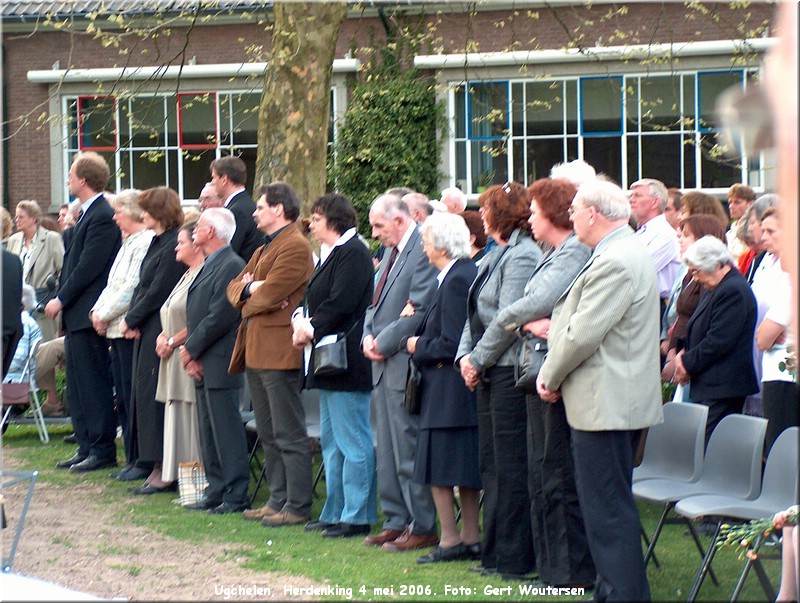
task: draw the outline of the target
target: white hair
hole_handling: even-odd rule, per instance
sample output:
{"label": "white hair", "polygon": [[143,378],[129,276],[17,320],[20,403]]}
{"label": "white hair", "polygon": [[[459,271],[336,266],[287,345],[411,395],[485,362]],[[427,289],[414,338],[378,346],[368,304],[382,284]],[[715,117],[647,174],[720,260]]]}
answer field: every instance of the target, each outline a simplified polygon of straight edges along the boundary
{"label": "white hair", "polygon": [[37,304],[37,300],[35,290],[32,286],[26,283],[27,284],[23,284],[22,291],[22,298],[21,296],[22,305],[25,311],[32,312]]}
{"label": "white hair", "polygon": [[690,264],[697,267],[697,269],[703,272],[713,272],[726,265],[733,263],[733,259],[728,249],[726,244],[716,237],[710,235],[706,235],[699,239],[688,248],[684,254],[683,260],[687,265]]}
{"label": "white hair", "polygon": [[597,178],[596,170],[588,163],[579,159],[577,159],[567,163],[554,165],[551,169],[550,176],[551,179],[565,179],[572,183],[578,187],[593,181]]}
{"label": "white hair", "polygon": [[420,227],[421,234],[429,233],[430,241],[434,248],[445,251],[451,259],[469,258],[471,250],[470,243],[470,233],[465,221],[460,215],[451,213],[435,212],[424,221]]}
{"label": "white hair", "polygon": [[448,205],[447,200],[451,200],[456,208],[454,213],[461,213],[466,209],[467,199],[465,193],[456,187],[450,187],[443,190],[441,196],[440,201],[446,205]]}
{"label": "white hair", "polygon": [[594,206],[600,214],[609,220],[629,219],[631,210],[627,194],[613,182],[596,179],[580,186],[575,198],[583,202],[585,206]]}
{"label": "white hair", "polygon": [[210,208],[203,211],[199,220],[212,227],[217,238],[224,240],[226,244],[230,244],[236,229],[236,224],[234,215],[228,208]]}
{"label": "white hair", "polygon": [[664,213],[668,199],[668,189],[661,181],[649,178],[644,178],[632,183],[630,186],[630,190],[632,190],[636,187],[641,186],[647,186],[649,195],[658,199],[659,203],[659,213]]}
{"label": "white hair", "polygon": [[392,218],[396,216],[402,216],[406,220],[410,219],[410,213],[408,204],[395,194],[382,194],[377,197],[371,205],[370,211],[382,214],[385,218]]}

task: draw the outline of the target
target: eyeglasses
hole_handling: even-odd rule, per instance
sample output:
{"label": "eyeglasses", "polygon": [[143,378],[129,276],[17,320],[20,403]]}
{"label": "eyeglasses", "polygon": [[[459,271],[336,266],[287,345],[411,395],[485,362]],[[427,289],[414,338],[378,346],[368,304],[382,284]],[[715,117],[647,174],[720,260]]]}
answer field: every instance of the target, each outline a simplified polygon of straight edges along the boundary
{"label": "eyeglasses", "polygon": [[569,217],[573,216],[578,212],[585,209],[588,209],[588,206],[580,207],[574,208],[576,207],[570,206],[567,211]]}

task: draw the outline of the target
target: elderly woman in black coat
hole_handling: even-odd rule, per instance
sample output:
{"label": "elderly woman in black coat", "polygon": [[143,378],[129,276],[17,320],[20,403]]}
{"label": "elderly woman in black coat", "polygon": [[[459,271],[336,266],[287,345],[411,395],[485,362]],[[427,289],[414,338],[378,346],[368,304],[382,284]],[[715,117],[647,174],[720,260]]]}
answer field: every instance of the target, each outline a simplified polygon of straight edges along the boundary
{"label": "elderly woman in black coat", "polygon": [[[414,337],[408,339],[407,348],[421,372],[421,405],[414,474],[414,481],[430,485],[441,526],[440,542],[430,553],[417,559],[420,564],[480,557],[478,518],[480,478],[478,468],[478,443],[476,399],[453,366],[462,330],[467,314],[467,295],[478,270],[470,257],[470,233],[463,219],[459,215],[439,213],[428,218],[421,227],[423,249],[431,263],[439,270],[437,291]],[[454,486],[459,488],[463,521],[460,533],[457,528],[454,513]]]}

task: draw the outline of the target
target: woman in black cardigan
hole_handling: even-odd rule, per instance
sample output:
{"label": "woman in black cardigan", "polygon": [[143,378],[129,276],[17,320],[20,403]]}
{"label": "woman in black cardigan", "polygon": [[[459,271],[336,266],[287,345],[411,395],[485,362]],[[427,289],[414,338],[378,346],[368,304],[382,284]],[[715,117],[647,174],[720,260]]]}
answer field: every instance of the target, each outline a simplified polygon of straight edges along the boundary
{"label": "woman in black cardigan", "polygon": [[[306,531],[321,530],[323,538],[350,537],[369,533],[371,523],[377,522],[377,501],[374,444],[370,421],[370,400],[372,387],[371,364],[361,353],[360,344],[365,314],[373,293],[373,267],[369,250],[356,233],[357,215],[350,201],[341,194],[331,193],[320,198],[312,205],[310,227],[312,234],[328,251],[327,255],[321,252],[322,258],[308,284],[304,306],[293,315],[294,346],[310,349],[307,355],[305,388],[320,390],[321,447],[325,469],[327,498],[319,519],[306,525]],[[347,371],[335,375],[319,376],[314,374],[314,351],[311,344],[319,343],[325,337],[346,333]]]}

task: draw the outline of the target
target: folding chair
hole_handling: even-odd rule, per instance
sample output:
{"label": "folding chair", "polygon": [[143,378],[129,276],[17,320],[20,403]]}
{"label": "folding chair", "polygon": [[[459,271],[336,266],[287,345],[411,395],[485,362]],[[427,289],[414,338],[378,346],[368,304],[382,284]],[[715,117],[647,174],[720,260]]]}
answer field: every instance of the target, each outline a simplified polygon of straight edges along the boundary
{"label": "folding chair", "polygon": [[[701,475],[698,481],[692,482],[685,480],[660,478],[646,479],[633,484],[633,493],[636,498],[654,504],[663,504],[664,508],[645,555],[645,565],[649,562],[663,527],[667,523],[668,517],[678,501],[689,496],[703,494],[716,494],[733,496],[750,501],[758,496],[761,487],[762,455],[767,419],[737,414],[725,417],[717,426],[711,436],[705,456]],[[704,557],[706,553],[692,522],[680,515],[679,520],[687,525],[700,555]],[[717,584],[716,577],[712,574],[712,580]]]}
{"label": "folding chair", "polygon": [[[692,520],[703,517],[714,517],[717,523],[714,535],[698,570],[687,601],[695,601],[717,549],[717,543],[723,522],[730,520],[742,523],[756,519],[770,517],[796,503],[798,499],[798,437],[800,437],[800,427],[791,427],[782,432],[771,449],[766,464],[761,492],[757,498],[750,500],[734,496],[718,495],[700,495],[683,498],[676,504],[675,511],[679,514]],[[742,589],[750,568],[755,567],[765,593],[770,601],[775,599],[775,593],[758,559],[748,559],[730,600],[736,600]],[[756,553],[764,541],[763,535],[755,544],[754,549]]]}
{"label": "folding chair", "polygon": [[0,424],[4,433],[8,423],[13,420],[11,413],[14,408],[31,407],[34,421],[36,425],[39,437],[42,443],[49,443],[49,434],[46,427],[37,390],[35,386],[33,373],[30,369],[41,341],[37,341],[35,345],[30,349],[22,371],[20,382],[2,383],[2,398],[3,416]]}
{"label": "folding chair", "polygon": [[[10,572],[16,551],[25,523],[28,510],[39,473],[38,471],[14,471],[4,470],[0,472],[1,481],[0,484],[0,492],[11,486],[30,480],[27,493],[20,513],[14,538],[10,549],[8,558],[2,558],[2,572]],[[6,506],[4,497],[0,497],[3,501],[3,508],[4,514]]]}

